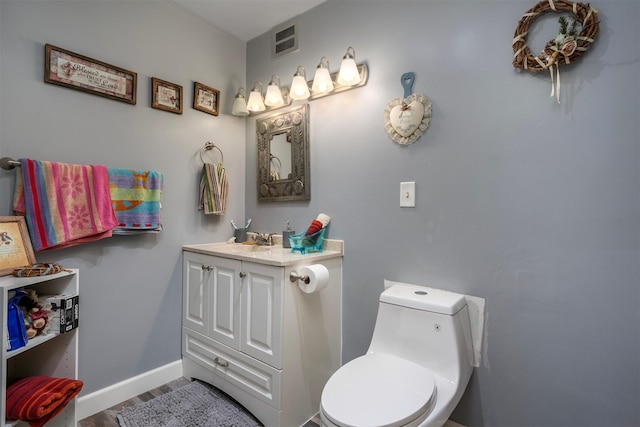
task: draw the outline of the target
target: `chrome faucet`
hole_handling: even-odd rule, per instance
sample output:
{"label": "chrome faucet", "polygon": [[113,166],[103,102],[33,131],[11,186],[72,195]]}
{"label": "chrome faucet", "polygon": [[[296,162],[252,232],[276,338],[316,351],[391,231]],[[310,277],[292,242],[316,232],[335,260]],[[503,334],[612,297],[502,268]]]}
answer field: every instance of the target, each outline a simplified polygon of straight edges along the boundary
{"label": "chrome faucet", "polygon": [[273,246],[273,240],[272,236],[277,233],[257,233],[254,237],[254,239],[257,245],[264,246]]}

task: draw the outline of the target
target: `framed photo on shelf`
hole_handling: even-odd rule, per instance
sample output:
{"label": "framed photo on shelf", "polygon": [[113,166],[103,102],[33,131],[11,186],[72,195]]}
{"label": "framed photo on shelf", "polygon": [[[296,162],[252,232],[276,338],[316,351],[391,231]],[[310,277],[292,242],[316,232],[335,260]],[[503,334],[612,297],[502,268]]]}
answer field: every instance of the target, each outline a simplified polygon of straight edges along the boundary
{"label": "framed photo on shelf", "polygon": [[25,218],[21,216],[0,216],[0,276],[10,275],[14,269],[24,267],[29,267],[36,263],[34,254]]}
{"label": "framed photo on shelf", "polygon": [[137,73],[118,67],[47,44],[45,44],[45,65],[44,82],[49,83],[132,104],[136,105]]}
{"label": "framed photo on shelf", "polygon": [[182,86],[159,79],[155,77],[152,77],[152,108],[160,109],[178,114],[182,114],[183,110],[183,90]]}
{"label": "framed photo on shelf", "polygon": [[219,115],[220,91],[195,81],[194,86],[194,97],[193,108],[215,116]]}

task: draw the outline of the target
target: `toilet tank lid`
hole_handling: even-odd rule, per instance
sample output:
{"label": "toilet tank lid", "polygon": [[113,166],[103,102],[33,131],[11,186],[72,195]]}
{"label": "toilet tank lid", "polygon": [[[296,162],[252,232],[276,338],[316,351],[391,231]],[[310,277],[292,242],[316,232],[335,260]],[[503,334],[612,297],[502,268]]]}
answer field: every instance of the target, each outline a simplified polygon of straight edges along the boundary
{"label": "toilet tank lid", "polygon": [[383,302],[442,314],[453,315],[462,309],[467,303],[464,295],[438,289],[415,285],[400,283],[396,283],[383,292],[380,297],[380,302]]}

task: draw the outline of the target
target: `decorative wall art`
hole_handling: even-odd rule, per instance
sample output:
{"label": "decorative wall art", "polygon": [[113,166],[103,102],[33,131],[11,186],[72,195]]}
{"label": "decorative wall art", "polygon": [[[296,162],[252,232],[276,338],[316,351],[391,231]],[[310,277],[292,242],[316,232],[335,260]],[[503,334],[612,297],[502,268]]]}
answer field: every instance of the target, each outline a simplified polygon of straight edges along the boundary
{"label": "decorative wall art", "polygon": [[10,275],[15,268],[30,266],[36,262],[25,218],[21,216],[0,216],[0,276]]}
{"label": "decorative wall art", "polygon": [[182,86],[162,80],[153,76],[151,79],[152,83],[152,108],[160,109],[178,114],[182,114],[183,110],[183,90]]}
{"label": "decorative wall art", "polygon": [[[551,79],[551,98],[555,95],[558,103],[560,103],[560,77],[559,66],[570,64],[583,55],[596,40],[599,30],[598,11],[588,4],[578,3],[562,0],[543,0],[524,13],[517,25],[512,43],[514,54],[512,63],[514,67],[536,72],[549,69]],[[532,54],[526,39],[531,25],[537,17],[547,12],[566,13],[559,18],[560,28],[558,34],[548,42],[542,52],[537,57]],[[554,85],[554,66],[556,73],[556,81]],[[570,16],[570,21],[566,17],[567,12]]]}
{"label": "decorative wall art", "polygon": [[418,94],[411,94],[412,85],[415,79],[415,75],[412,71],[401,75],[401,83],[404,89],[404,98],[394,98],[387,106],[384,112],[384,126],[391,139],[395,142],[402,145],[408,145],[414,143],[428,128],[432,114],[430,101],[426,96]]}
{"label": "decorative wall art", "polygon": [[219,114],[220,91],[211,87],[205,85],[195,81],[194,86],[194,99],[193,108],[200,111],[216,116]]}
{"label": "decorative wall art", "polygon": [[136,105],[137,73],[118,67],[47,44],[45,44],[45,65],[44,82],[57,85]]}

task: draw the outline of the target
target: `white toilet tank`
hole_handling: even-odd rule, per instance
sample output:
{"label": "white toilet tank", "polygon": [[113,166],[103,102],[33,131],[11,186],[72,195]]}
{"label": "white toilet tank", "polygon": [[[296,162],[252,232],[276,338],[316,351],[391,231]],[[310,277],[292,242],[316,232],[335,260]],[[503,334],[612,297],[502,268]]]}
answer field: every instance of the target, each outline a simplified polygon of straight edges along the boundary
{"label": "white toilet tank", "polygon": [[473,357],[468,306],[464,295],[407,284],[396,284],[386,290],[381,294],[378,314],[372,339],[368,353],[382,352],[396,355],[423,365],[437,374],[455,382],[468,380],[472,371]]}

